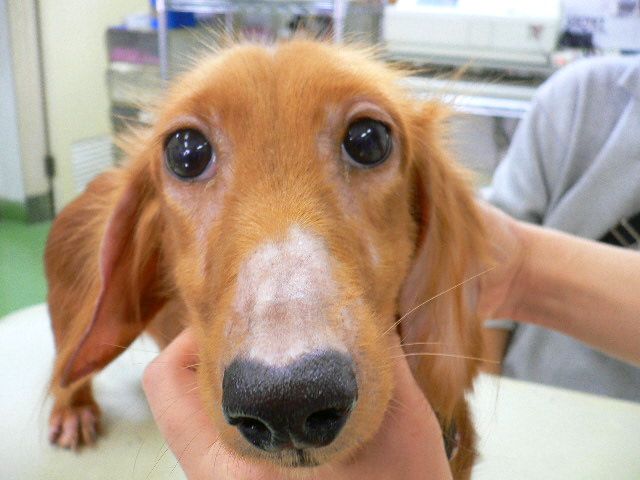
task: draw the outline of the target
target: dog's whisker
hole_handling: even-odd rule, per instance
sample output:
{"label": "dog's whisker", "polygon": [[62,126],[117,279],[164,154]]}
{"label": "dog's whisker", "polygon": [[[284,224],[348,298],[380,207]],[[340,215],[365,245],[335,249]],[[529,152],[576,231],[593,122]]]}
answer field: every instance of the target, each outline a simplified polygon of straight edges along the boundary
{"label": "dog's whisker", "polygon": [[135,476],[135,472],[139,456],[142,448],[144,444],[144,440],[142,441],[141,441],[139,446],[137,450],[132,469],[131,474],[132,478],[133,477]]}
{"label": "dog's whisker", "polygon": [[[177,461],[170,473],[173,474],[178,464],[180,464],[182,459],[183,459],[186,452],[193,442],[203,431],[201,428],[189,441],[185,446],[180,455],[178,456]],[[196,409],[192,414],[193,415],[201,412],[206,408],[202,405]]]}
{"label": "dog's whisker", "polygon": [[[433,341],[435,342],[414,342],[400,343],[400,347],[411,346],[426,345],[430,345],[434,346],[437,345],[448,346],[452,346],[452,344],[446,344],[442,342],[437,342]],[[397,349],[397,345],[391,345],[384,348],[387,350],[392,350]],[[365,346],[369,346],[369,344],[362,344]]]}
{"label": "dog's whisker", "polygon": [[393,356],[390,358],[403,358],[417,356],[431,356],[446,357],[477,361],[488,363],[498,364],[501,362],[485,358],[464,355],[456,354],[433,352],[411,352],[409,353],[405,353],[401,355]]}
{"label": "dog's whisker", "polygon": [[[123,345],[104,342],[101,342],[100,345],[113,347],[134,352],[145,353],[157,354],[160,352],[157,350],[148,350],[129,346]],[[180,355],[187,356],[199,356],[199,353],[183,353]]]}
{"label": "dog's whisker", "polygon": [[218,435],[214,441],[207,446],[205,450],[211,454],[212,452],[213,447],[220,441],[221,435],[222,434],[218,434]]}
{"label": "dog's whisker", "polygon": [[151,476],[154,471],[158,466],[163,457],[169,452],[170,448],[166,442],[161,446],[161,451],[154,464],[147,474],[147,475],[144,480],[148,480],[152,477]]}
{"label": "dog's whisker", "polygon": [[186,452],[191,445],[194,440],[202,433],[202,430],[199,430],[189,441],[185,446],[180,454],[170,472],[172,475],[178,465],[180,464],[182,459],[183,459]]}
{"label": "dog's whisker", "polygon": [[[161,362],[154,360],[153,362],[148,364],[148,367],[156,366],[160,366],[165,367],[168,365],[174,365],[174,362]],[[184,369],[189,369],[197,367],[204,365],[200,362],[192,364],[187,364],[180,367]],[[147,362],[145,362],[136,362],[136,364],[143,364]]]}
{"label": "dog's whisker", "polygon": [[197,367],[201,366],[201,363],[199,362],[196,363],[184,365],[181,367],[184,369],[193,370],[193,371],[197,370]]}
{"label": "dog's whisker", "polygon": [[218,460],[218,457],[220,453],[222,447],[222,443],[217,441],[211,445],[211,448],[217,447],[214,455],[213,452],[209,452],[212,454],[211,459],[211,470],[214,471],[216,465]]}
{"label": "dog's whisker", "polygon": [[186,391],[178,393],[172,400],[171,398],[171,403],[165,407],[159,415],[158,414],[157,420],[161,419],[169,410],[172,407],[177,403],[180,398],[193,392],[199,388],[198,384],[194,382],[195,386],[194,386]]}
{"label": "dog's whisker", "polygon": [[406,342],[399,345],[404,346],[424,345],[447,345],[442,342]]}
{"label": "dog's whisker", "polygon": [[408,316],[425,305],[445,294],[450,292],[471,281],[487,273],[496,268],[496,265],[489,268],[466,279],[447,289],[437,294],[426,300],[414,307],[403,315],[386,330],[382,333],[381,337],[385,335],[391,331],[396,327]]}
{"label": "dog's whisker", "polygon": [[[129,346],[126,346],[104,342],[99,343],[104,346],[109,346],[125,350],[129,348]],[[142,350],[142,352],[149,353],[156,353],[158,352],[150,351],[146,351]]]}

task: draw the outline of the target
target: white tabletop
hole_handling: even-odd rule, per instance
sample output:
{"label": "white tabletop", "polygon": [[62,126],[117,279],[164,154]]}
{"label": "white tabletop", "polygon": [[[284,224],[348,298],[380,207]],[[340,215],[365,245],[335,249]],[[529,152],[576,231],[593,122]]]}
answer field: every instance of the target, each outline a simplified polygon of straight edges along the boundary
{"label": "white tabletop", "polygon": [[[142,338],[95,379],[95,392],[104,414],[103,421],[106,431],[96,448],[86,449],[79,454],[50,447],[47,441],[47,420],[51,402],[44,397],[53,356],[53,343],[45,305],[39,305],[15,313],[0,320],[0,479],[95,480],[131,479],[184,479],[183,475],[155,427],[140,386],[140,377],[144,367],[157,351],[151,340]],[[640,404],[621,401],[495,377],[481,376],[476,383],[476,392],[471,399],[480,439],[481,458],[474,471],[473,480],[582,479],[640,479]]]}

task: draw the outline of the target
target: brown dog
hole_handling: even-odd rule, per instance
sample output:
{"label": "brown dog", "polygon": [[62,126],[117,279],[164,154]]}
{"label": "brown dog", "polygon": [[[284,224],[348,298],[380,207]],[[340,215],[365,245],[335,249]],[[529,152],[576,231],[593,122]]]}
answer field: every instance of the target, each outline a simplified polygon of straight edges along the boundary
{"label": "brown dog", "polygon": [[[240,45],[222,51],[179,79],[170,90],[153,127],[132,140],[127,164],[102,175],[54,221],[46,251],[50,311],[58,352],[51,385],[55,403],[51,418],[51,441],[67,448],[94,442],[100,413],[91,393],[91,378],[146,329],[164,346],[187,324],[195,330],[200,349],[199,388],[227,447],[241,456],[266,459],[284,467],[319,465],[348,455],[378,429],[392,394],[390,335],[399,329],[418,382],[442,421],[445,434],[458,445],[451,464],[457,478],[467,478],[473,462],[475,437],[464,396],[476,371],[481,341],[468,290],[453,288],[471,274],[484,249],[484,235],[470,190],[443,147],[442,106],[414,101],[401,85],[402,73],[372,59],[366,52],[301,39],[274,46]],[[449,290],[395,324],[395,320],[421,302]]]}

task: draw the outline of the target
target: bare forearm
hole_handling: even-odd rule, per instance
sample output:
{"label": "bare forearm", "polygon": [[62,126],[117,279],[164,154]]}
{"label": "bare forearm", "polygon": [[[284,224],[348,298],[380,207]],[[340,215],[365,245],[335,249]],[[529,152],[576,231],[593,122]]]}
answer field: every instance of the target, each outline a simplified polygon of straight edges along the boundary
{"label": "bare forearm", "polygon": [[534,226],[519,224],[517,230],[525,246],[526,252],[522,266],[516,277],[512,291],[511,314],[515,320],[536,324],[565,333],[609,354],[632,363],[640,364],[640,253],[610,246]]}

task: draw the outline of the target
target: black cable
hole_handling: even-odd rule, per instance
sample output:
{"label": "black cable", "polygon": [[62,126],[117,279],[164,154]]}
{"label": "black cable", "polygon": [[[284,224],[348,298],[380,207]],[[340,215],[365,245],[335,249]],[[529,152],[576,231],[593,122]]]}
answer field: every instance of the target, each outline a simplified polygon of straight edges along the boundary
{"label": "black cable", "polygon": [[44,168],[48,183],[48,194],[50,206],[50,212],[51,218],[55,217],[55,196],[54,192],[55,164],[55,160],[51,152],[51,144],[49,124],[49,118],[46,99],[47,98],[45,77],[44,58],[44,52],[42,40],[42,28],[41,17],[40,0],[36,0],[34,3],[35,8],[36,32],[38,63],[41,92],[41,98],[44,127],[45,155],[44,160]]}

